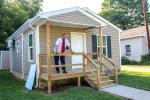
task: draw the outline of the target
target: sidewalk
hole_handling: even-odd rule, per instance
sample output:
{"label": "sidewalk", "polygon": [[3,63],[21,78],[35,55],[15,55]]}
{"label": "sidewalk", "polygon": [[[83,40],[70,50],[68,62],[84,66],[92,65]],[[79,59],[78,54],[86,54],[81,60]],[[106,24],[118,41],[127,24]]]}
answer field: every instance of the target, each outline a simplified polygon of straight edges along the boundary
{"label": "sidewalk", "polygon": [[114,86],[102,89],[99,89],[99,91],[106,92],[120,96],[131,99],[136,100],[150,100],[150,91],[147,91],[134,88],[121,85],[116,85]]}

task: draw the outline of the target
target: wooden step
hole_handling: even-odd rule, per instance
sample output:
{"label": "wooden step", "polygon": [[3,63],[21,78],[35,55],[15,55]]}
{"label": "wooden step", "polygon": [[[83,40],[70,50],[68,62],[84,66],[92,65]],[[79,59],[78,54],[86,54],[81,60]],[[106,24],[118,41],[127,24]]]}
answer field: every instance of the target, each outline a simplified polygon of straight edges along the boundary
{"label": "wooden step", "polygon": [[[96,75],[92,73],[85,76],[90,77],[96,76]],[[100,73],[100,77],[101,75],[102,77],[107,75],[104,73]]]}
{"label": "wooden step", "polygon": [[111,83],[115,81],[113,80],[106,80],[108,81],[103,81],[99,83],[102,84]]}
{"label": "wooden step", "polygon": [[[100,84],[102,85],[106,84],[107,86],[107,82],[109,84],[110,83],[114,83],[114,80],[109,80],[111,79],[105,81],[101,81]],[[93,84],[97,84],[97,81],[93,81]]]}
{"label": "wooden step", "polygon": [[104,81],[100,82],[100,86],[103,87],[108,86],[115,83],[114,80],[106,80],[108,81]]}
{"label": "wooden step", "polygon": [[[108,77],[110,76],[102,76],[101,79],[103,81],[111,79]],[[88,77],[88,79],[93,81],[97,81],[97,78],[93,76],[94,77]]]}
{"label": "wooden step", "polygon": [[119,84],[112,83],[112,84],[101,87],[101,89],[110,87],[117,86]]}

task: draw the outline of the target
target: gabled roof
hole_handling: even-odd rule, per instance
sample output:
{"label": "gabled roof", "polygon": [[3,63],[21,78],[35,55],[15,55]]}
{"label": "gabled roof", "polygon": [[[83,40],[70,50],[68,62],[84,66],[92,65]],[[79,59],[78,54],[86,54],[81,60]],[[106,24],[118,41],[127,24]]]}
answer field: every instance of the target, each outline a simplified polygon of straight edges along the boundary
{"label": "gabled roof", "polygon": [[115,28],[120,32],[124,31],[123,30],[113,24],[107,20],[100,16],[94,13],[94,12],[87,8],[83,8],[84,10],[90,13],[94,16],[98,18],[100,20],[101,20],[111,26]]}
{"label": "gabled roof", "polygon": [[33,26],[40,25],[46,22],[48,19],[50,17],[59,15],[72,12],[76,11],[80,12],[85,15],[92,19],[96,22],[100,24],[100,27],[106,26],[108,24],[117,29],[119,33],[120,32],[122,31],[122,30],[116,26],[109,22],[103,18],[99,16],[87,8],[73,7],[71,8],[69,8],[58,10],[47,12],[43,12],[36,15],[36,16],[31,19],[30,19],[23,24],[20,28],[11,35],[8,39],[11,38],[15,37],[22,33],[26,30],[27,30]]}
{"label": "gabled roof", "polygon": [[134,38],[137,37],[146,36],[146,30],[144,26],[140,26],[142,27],[131,28],[133,29],[126,30],[121,33],[120,34],[120,39]]}

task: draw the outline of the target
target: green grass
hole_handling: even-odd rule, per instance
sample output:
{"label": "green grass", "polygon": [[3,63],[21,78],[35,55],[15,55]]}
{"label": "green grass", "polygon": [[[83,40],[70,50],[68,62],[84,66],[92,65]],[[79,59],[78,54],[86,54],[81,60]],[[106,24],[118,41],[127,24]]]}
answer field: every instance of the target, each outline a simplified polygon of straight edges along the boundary
{"label": "green grass", "polygon": [[64,91],[50,95],[48,95],[42,91],[40,90],[34,89],[34,90],[30,92],[25,89],[24,86],[25,82],[21,80],[17,80],[11,76],[14,76],[7,71],[0,71],[0,100],[121,100],[124,98],[114,96],[109,94],[100,92],[96,92],[95,90],[85,87],[81,87],[79,88],[75,87],[70,89],[68,89]]}
{"label": "green grass", "polygon": [[120,84],[128,86],[137,88],[146,90],[150,91],[150,72],[145,72],[138,70],[140,71],[136,71],[128,69],[129,70],[123,70],[120,76],[119,77],[119,84]]}

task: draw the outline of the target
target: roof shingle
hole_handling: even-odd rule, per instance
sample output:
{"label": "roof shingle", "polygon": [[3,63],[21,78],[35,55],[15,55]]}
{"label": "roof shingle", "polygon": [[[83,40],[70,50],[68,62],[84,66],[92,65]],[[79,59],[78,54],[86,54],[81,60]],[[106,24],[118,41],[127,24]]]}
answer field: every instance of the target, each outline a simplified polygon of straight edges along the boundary
{"label": "roof shingle", "polygon": [[144,36],[146,35],[146,30],[144,26],[140,26],[142,27],[133,28],[128,30],[126,30],[121,33],[120,34],[120,39],[131,38],[135,37]]}

